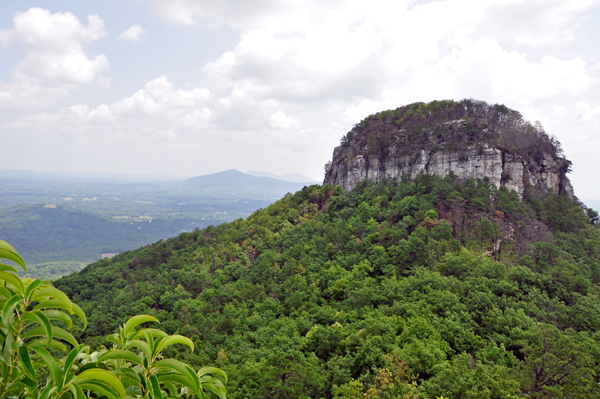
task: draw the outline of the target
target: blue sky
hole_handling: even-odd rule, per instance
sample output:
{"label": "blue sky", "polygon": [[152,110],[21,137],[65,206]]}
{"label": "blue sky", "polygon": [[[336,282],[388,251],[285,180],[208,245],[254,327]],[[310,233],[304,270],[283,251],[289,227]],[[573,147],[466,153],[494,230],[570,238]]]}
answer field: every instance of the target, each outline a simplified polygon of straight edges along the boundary
{"label": "blue sky", "polygon": [[230,169],[267,171],[278,174],[299,173],[321,180],[323,167],[343,134],[368,114],[417,101],[472,98],[501,103],[520,111],[531,121],[538,120],[563,143],[566,155],[574,163],[572,179],[579,198],[600,201],[600,125],[600,0],[562,0],[328,1],[134,0],[72,1],[4,1],[0,5],[0,136],[5,150],[0,158],[0,168],[100,173],[121,173],[187,177]]}

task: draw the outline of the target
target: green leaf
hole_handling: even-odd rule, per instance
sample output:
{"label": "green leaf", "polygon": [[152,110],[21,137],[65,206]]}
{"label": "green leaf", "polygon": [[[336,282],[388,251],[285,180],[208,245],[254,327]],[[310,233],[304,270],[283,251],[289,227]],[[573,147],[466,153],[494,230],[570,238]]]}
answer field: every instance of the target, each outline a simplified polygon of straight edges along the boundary
{"label": "green leaf", "polygon": [[136,347],[143,351],[146,356],[147,359],[151,359],[152,352],[149,345],[145,342],[140,340],[132,340],[127,343],[126,347],[128,348],[132,347]]}
{"label": "green leaf", "polygon": [[48,387],[44,389],[38,399],[46,399],[55,392],[58,388],[55,386],[49,385]]}
{"label": "green leaf", "polygon": [[79,372],[80,373],[87,370],[94,369],[99,369],[108,370],[108,368],[104,363],[98,362],[91,362],[85,364],[80,367]]}
{"label": "green leaf", "polygon": [[71,391],[73,399],[86,399],[86,396],[81,387],[77,384],[70,383],[65,386]]}
{"label": "green leaf", "polygon": [[0,258],[8,259],[20,265],[26,272],[26,268],[24,260],[18,255],[16,250],[9,244],[6,241],[0,240]]}
{"label": "green leaf", "polygon": [[13,353],[12,345],[14,341],[14,337],[12,333],[8,332],[5,339],[2,358],[3,360],[7,366],[12,366],[12,351]]}
{"label": "green leaf", "polygon": [[160,337],[158,337],[155,341],[154,339],[151,335],[145,332],[144,331],[144,335],[146,339],[150,344],[153,351],[152,354],[152,358],[156,358],[160,353],[158,350],[160,343],[164,338]]}
{"label": "green leaf", "polygon": [[197,388],[191,380],[187,377],[178,373],[169,373],[167,374],[163,374],[158,376],[158,380],[164,383],[169,382],[175,382],[181,385],[188,387],[192,391],[196,392]]}
{"label": "green leaf", "polygon": [[58,364],[49,352],[42,348],[36,346],[32,346],[31,349],[38,353],[42,359],[47,365],[49,367],[50,371],[54,384],[60,388],[62,388],[62,372]]}
{"label": "green leaf", "polygon": [[175,397],[179,396],[178,395],[177,387],[171,382],[163,382],[164,386],[166,387],[169,392],[169,395]]}
{"label": "green leaf", "polygon": [[98,380],[106,384],[114,389],[118,394],[119,398],[125,398],[125,390],[120,380],[113,374],[105,370],[95,369],[89,369],[81,373],[75,378],[74,382],[84,381],[88,379],[94,380]]}
{"label": "green leaf", "polygon": [[30,389],[30,391],[34,391],[38,389],[38,383],[37,379],[35,380],[30,379],[29,377],[26,377],[24,378],[20,381]]}
{"label": "green leaf", "polygon": [[189,378],[190,382],[194,385],[190,387],[195,393],[199,390],[200,386],[200,382],[198,377],[192,368],[187,365],[174,359],[164,359],[157,362],[156,365],[159,368],[163,368],[176,370],[178,372],[183,376]]}
{"label": "green leaf", "polygon": [[116,371],[118,371],[122,373],[122,375],[134,381],[139,385],[141,385],[140,378],[138,375],[129,368],[121,368]]}
{"label": "green leaf", "polygon": [[64,364],[64,368],[63,368],[65,375],[65,379],[66,381],[66,376],[71,370],[74,362],[78,354],[82,352],[86,347],[87,346],[80,345],[82,346],[77,345],[79,346],[74,346],[74,347],[70,352],[65,359]]}
{"label": "green leaf", "polygon": [[44,300],[38,303],[33,309],[33,310],[37,310],[50,308],[54,308],[63,309],[67,310],[63,303],[55,299],[51,299],[47,300]]}
{"label": "green leaf", "polygon": [[209,376],[210,375],[206,375],[201,378],[202,387],[203,385],[204,387],[205,383],[209,383],[213,384],[224,392],[226,392],[226,390],[225,386],[222,381],[215,377]]}
{"label": "green leaf", "polygon": [[32,347],[34,346],[44,348],[51,348],[58,349],[63,351],[67,351],[65,345],[58,341],[54,340],[50,342],[48,342],[48,340],[44,338],[45,339],[40,339],[28,342],[27,345],[28,347]]}
{"label": "green leaf", "polygon": [[199,377],[201,377],[206,374],[217,374],[222,376],[225,378],[225,382],[229,381],[228,380],[227,374],[222,370],[218,368],[212,367],[202,367],[197,373]]}
{"label": "green leaf", "polygon": [[4,394],[3,398],[10,398],[11,396],[15,397],[22,393],[28,386],[22,382],[25,379],[27,379],[26,375],[23,379],[17,382],[14,382],[8,386],[4,392]]}
{"label": "green leaf", "polygon": [[193,368],[186,364],[185,365],[186,369],[192,381],[198,386],[198,390],[196,391],[202,391],[202,387],[199,379],[196,373],[193,369]]}
{"label": "green leaf", "polygon": [[151,375],[150,378],[151,386],[153,393],[155,399],[163,399],[162,397],[162,393],[160,389],[159,383],[157,378],[156,375]]}
{"label": "green leaf", "polygon": [[12,291],[6,288],[7,287],[0,286],[0,296],[4,297],[7,300],[14,295],[14,292],[10,292]]}
{"label": "green leaf", "polygon": [[32,293],[42,282],[43,281],[38,279],[34,281],[27,287],[25,294],[25,298],[29,301]]}
{"label": "green leaf", "polygon": [[[69,370],[65,368],[63,368],[64,374],[65,374],[63,380],[63,385],[66,384],[70,383],[75,377],[77,375],[72,371],[74,370]],[[73,366],[71,365],[70,367],[72,368]]]}
{"label": "green leaf", "polygon": [[[83,389],[90,390],[94,392],[100,396],[105,396],[111,398],[118,399],[126,397],[124,396],[120,396],[120,391],[116,389],[112,386],[103,382],[92,379],[86,379],[76,383]],[[125,393],[124,387],[122,392]]]}
{"label": "green leaf", "polygon": [[141,386],[144,388],[142,389],[148,389],[148,387],[146,379],[142,372],[140,371],[138,374]]}
{"label": "green leaf", "polygon": [[[52,335],[67,342],[74,346],[78,346],[78,343],[72,335],[66,331],[56,326],[52,326]],[[45,336],[45,329],[41,327],[37,327],[30,330],[23,334],[23,338],[28,338],[36,336]]]}
{"label": "green leaf", "polygon": [[[153,336],[148,333],[143,329],[140,332],[140,333],[145,340],[149,345],[152,351],[153,354],[156,348],[155,341],[153,337]],[[160,341],[161,339],[162,338],[158,338],[157,341]]]}
{"label": "green leaf", "polygon": [[31,300],[36,300],[40,298],[51,297],[57,300],[62,303],[64,307],[69,313],[73,314],[73,305],[65,293],[53,287],[46,287],[37,291],[32,295]]}
{"label": "green leaf", "polygon": [[215,385],[210,383],[205,383],[207,384],[203,384],[203,388],[205,388],[217,395],[221,399],[226,399],[226,393]]}
{"label": "green leaf", "polygon": [[6,265],[0,262],[0,271],[8,271],[13,273],[18,274],[17,270],[13,267],[8,265]]}
{"label": "green leaf", "polygon": [[166,338],[161,341],[157,347],[156,352],[158,355],[165,348],[171,345],[179,343],[189,346],[192,352],[194,351],[194,345],[192,341],[188,338],[180,335],[174,335]]}
{"label": "green leaf", "polygon": [[158,338],[164,338],[168,337],[168,334],[161,330],[148,328],[147,329],[143,329],[136,332],[137,333],[130,338],[133,339],[138,339],[140,335],[143,335],[140,333],[146,333],[153,337]]}
{"label": "green leaf", "polygon": [[67,324],[68,328],[72,328],[72,320],[70,316],[65,313],[58,310],[48,310],[44,311],[39,313],[41,313],[46,317],[49,319],[52,319],[61,321]]}
{"label": "green leaf", "polygon": [[134,328],[143,323],[148,322],[155,322],[159,323],[158,319],[152,316],[148,315],[138,315],[130,318],[126,323],[123,330],[123,339],[127,339],[130,333]]}
{"label": "green leaf", "polygon": [[41,326],[45,331],[48,338],[48,342],[51,342],[53,338],[52,326],[50,322],[46,316],[40,312],[34,312],[25,312],[21,315],[22,320],[30,320],[35,322]]}
{"label": "green leaf", "polygon": [[99,361],[103,361],[113,359],[125,360],[139,365],[144,365],[141,359],[133,353],[125,350],[114,350],[108,352],[104,354],[98,358]]}
{"label": "green leaf", "polygon": [[21,345],[18,352],[18,357],[21,363],[28,378],[32,380],[37,382],[37,377],[30,358],[27,346]]}
{"label": "green leaf", "polygon": [[10,330],[15,331],[11,321],[15,305],[23,298],[19,295],[15,295],[8,300],[4,306],[2,312],[2,318],[3,326],[10,329]]}
{"label": "green leaf", "polygon": [[13,274],[4,271],[0,271],[0,280],[3,280],[9,283],[17,289],[19,293],[23,293],[24,289],[23,283],[19,277]]}
{"label": "green leaf", "polygon": [[106,336],[106,340],[109,342],[111,342],[118,346],[120,346],[119,334],[114,334]]}
{"label": "green leaf", "polygon": [[142,397],[142,391],[141,386],[137,385],[139,386],[130,386],[126,388],[126,394],[127,394],[126,398],[129,399],[138,398]]}
{"label": "green leaf", "polygon": [[82,320],[83,324],[83,328],[84,330],[87,326],[87,319],[84,312],[83,311],[80,306],[75,303],[72,303],[72,309],[75,314]]}
{"label": "green leaf", "polygon": [[63,309],[68,311],[72,314],[76,314],[82,321],[84,324],[84,330],[87,326],[87,320],[85,315],[82,309],[76,304],[72,302],[72,312],[68,310],[66,306],[62,302],[55,299],[46,300],[41,302],[35,306],[33,310],[38,310],[52,308]]}

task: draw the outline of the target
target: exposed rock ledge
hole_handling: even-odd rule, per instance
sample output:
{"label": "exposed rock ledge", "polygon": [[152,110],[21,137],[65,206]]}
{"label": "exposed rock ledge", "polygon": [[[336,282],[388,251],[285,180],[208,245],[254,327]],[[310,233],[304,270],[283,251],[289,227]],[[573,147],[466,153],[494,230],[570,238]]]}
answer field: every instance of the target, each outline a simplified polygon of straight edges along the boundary
{"label": "exposed rock ledge", "polygon": [[543,154],[542,159],[537,161],[523,159],[518,155],[507,153],[486,144],[482,147],[470,147],[460,152],[436,151],[421,150],[418,155],[398,157],[393,155],[400,152],[397,144],[389,146],[386,150],[383,163],[379,156],[371,155],[366,157],[359,153],[349,157],[344,152],[344,145],[334,148],[333,159],[325,175],[324,184],[340,185],[347,191],[353,189],[359,181],[369,178],[378,181],[388,177],[399,181],[404,173],[414,179],[420,172],[432,175],[447,176],[452,170],[460,179],[487,177],[497,188],[503,186],[522,194],[527,184],[557,194],[563,190],[573,199],[574,195],[572,185],[566,176],[567,162],[564,158],[555,159],[549,154]]}

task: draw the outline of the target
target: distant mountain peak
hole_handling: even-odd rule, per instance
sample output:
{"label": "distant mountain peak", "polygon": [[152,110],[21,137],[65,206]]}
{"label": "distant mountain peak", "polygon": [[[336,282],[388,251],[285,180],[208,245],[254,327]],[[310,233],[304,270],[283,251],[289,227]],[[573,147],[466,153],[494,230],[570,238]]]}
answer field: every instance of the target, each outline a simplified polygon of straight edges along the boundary
{"label": "distant mountain peak", "polygon": [[259,176],[255,176],[241,172],[235,169],[230,169],[221,172],[193,177],[182,181],[187,185],[193,185],[201,187],[212,187],[216,188],[223,187],[249,186],[260,187],[280,187],[294,192],[302,187],[302,184],[307,182],[297,182],[287,181],[270,177]]}
{"label": "distant mountain peak", "polygon": [[245,173],[252,176],[261,177],[266,177],[285,181],[303,183],[317,183],[317,181],[311,178],[298,173],[289,173],[282,175],[274,174],[269,172],[249,170]]}

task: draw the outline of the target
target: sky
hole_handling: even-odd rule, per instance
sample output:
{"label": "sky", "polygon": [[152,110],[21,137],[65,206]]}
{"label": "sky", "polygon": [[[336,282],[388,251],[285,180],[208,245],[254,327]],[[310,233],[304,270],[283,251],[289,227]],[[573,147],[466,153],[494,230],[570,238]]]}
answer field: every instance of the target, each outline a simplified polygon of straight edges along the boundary
{"label": "sky", "polygon": [[472,98],[506,105],[521,112],[529,121],[540,121],[547,131],[561,141],[567,157],[573,162],[572,181],[579,199],[600,201],[600,0],[450,0],[436,1],[252,0],[172,0],[18,1],[0,3],[0,169],[188,177],[231,169],[303,174],[322,181],[323,167],[344,134],[369,114],[419,101]]}

